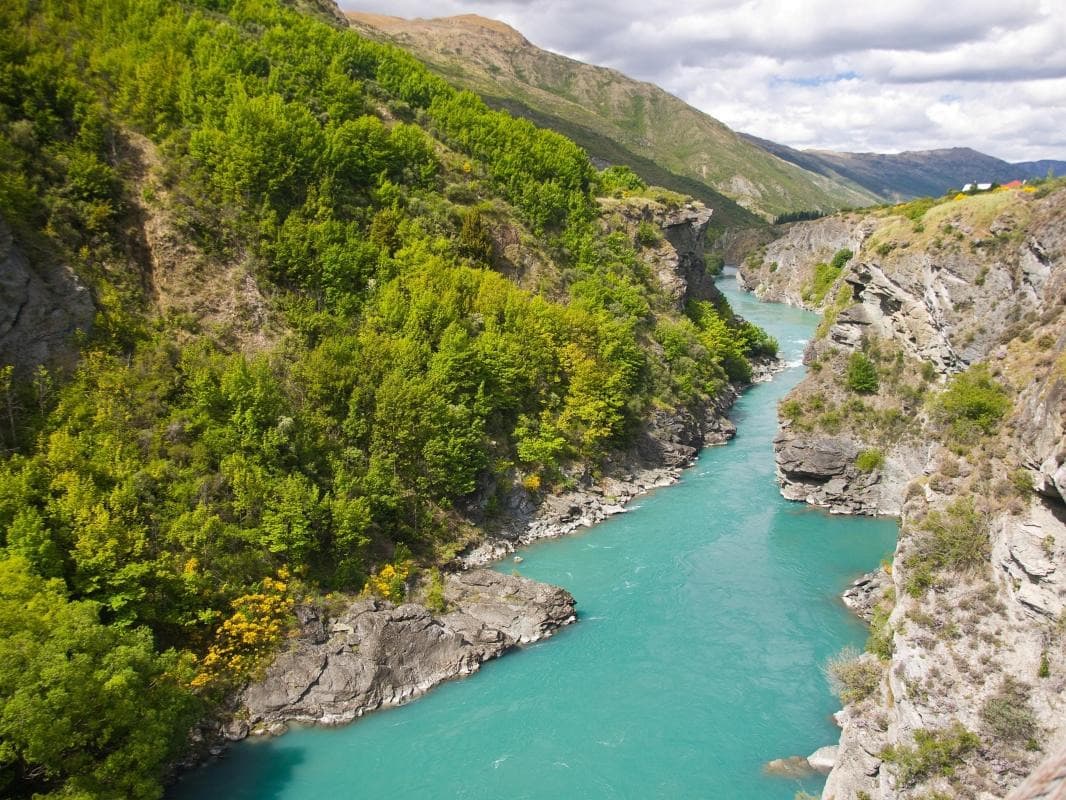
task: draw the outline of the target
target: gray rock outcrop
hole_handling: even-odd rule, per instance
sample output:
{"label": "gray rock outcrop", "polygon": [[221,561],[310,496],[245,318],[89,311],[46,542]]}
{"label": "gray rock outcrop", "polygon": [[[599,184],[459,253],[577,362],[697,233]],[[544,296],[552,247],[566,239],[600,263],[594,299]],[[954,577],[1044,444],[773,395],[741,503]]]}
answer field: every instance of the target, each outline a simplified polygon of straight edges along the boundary
{"label": "gray rock outcrop", "polygon": [[263,679],[247,687],[239,699],[242,710],[224,732],[230,738],[242,738],[250,732],[267,733],[283,730],[286,722],[341,724],[379,708],[399,705],[418,697],[443,681],[473,673],[484,662],[517,645],[537,641],[576,619],[574,598],[561,588],[484,569],[446,576],[444,598],[450,611],[439,616],[416,604],[395,605],[375,598],[358,599],[332,619],[319,609],[305,608],[300,612],[301,633],[268,669]]}
{"label": "gray rock outcrop", "polygon": [[94,306],[87,288],[80,284],[75,275],[64,266],[30,262],[15,242],[11,231],[6,222],[0,217],[0,366],[11,365],[24,372],[42,364],[72,365],[77,355],[77,346],[73,340],[76,332],[88,332],[94,315]]}
{"label": "gray rock outcrop", "polygon": [[713,283],[713,276],[707,275],[705,257],[706,233],[714,211],[702,206],[693,205],[667,214],[658,220],[666,239],[674,251],[676,260],[668,260],[665,265],[667,269],[660,271],[660,280],[680,287],[678,299],[682,309],[687,301],[694,299],[711,299],[719,294]]}

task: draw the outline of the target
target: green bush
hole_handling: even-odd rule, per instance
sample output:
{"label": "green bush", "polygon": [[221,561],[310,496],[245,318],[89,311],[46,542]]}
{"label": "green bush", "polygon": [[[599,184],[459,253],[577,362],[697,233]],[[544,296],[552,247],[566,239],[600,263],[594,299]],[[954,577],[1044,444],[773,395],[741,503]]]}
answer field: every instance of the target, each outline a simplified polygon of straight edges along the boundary
{"label": "green bush", "polygon": [[643,220],[637,225],[636,240],[639,245],[643,247],[648,247],[656,245],[662,240],[663,236],[661,230],[653,223],[649,221]]}
{"label": "green bush", "polygon": [[831,268],[839,271],[852,259],[854,254],[850,249],[844,248],[836,252],[830,263]]}
{"label": "green bush", "polygon": [[896,775],[901,787],[911,787],[924,780],[938,776],[951,776],[965,757],[980,747],[980,739],[956,721],[950,727],[939,730],[917,730],[914,736],[915,746],[900,745],[886,747],[881,753],[881,759],[896,766]]}
{"label": "green bush", "polygon": [[863,353],[855,350],[849,358],[846,374],[846,385],[851,391],[862,394],[868,394],[877,393],[879,386],[879,380],[877,368],[871,360]]}
{"label": "green bush", "polygon": [[814,274],[811,281],[803,291],[803,299],[815,305],[821,305],[832,285],[839,279],[845,265],[853,256],[852,251],[846,248],[838,251],[833,257],[830,263],[819,263],[815,265]]}
{"label": "green bush", "polygon": [[926,212],[937,204],[938,201],[932,198],[923,197],[895,207],[895,211],[905,217],[916,222],[922,219]]}
{"label": "green bush", "polygon": [[882,660],[886,660],[891,657],[894,646],[894,632],[890,622],[890,618],[892,610],[891,601],[894,597],[894,590],[891,586],[884,600],[875,606],[870,625],[870,630],[865,647],[868,652],[872,653]]}
{"label": "green bush", "polygon": [[978,434],[991,434],[1010,407],[1010,400],[1007,391],[991,375],[986,364],[977,364],[952,378],[943,392],[934,398],[933,412],[938,422],[948,426],[950,435],[957,440],[968,441]]}
{"label": "green bush", "polygon": [[426,608],[436,613],[444,613],[447,609],[447,604],[444,595],[444,584],[442,575],[439,569],[435,568],[430,570],[428,587],[426,591],[425,602]]}
{"label": "green bush", "polygon": [[598,174],[600,192],[604,195],[620,197],[627,193],[640,192],[647,188],[647,184],[626,165],[616,165],[607,168]]}
{"label": "green bush", "polygon": [[971,497],[958,498],[943,511],[930,511],[918,525],[911,551],[904,562],[907,573],[906,587],[909,594],[917,597],[933,584],[937,574],[945,571],[976,570],[986,566],[990,555],[989,522],[987,516],[977,510]]}
{"label": "green bush", "polygon": [[860,452],[856,458],[855,463],[856,468],[863,472],[871,472],[882,467],[885,461],[884,455],[882,451],[876,448],[872,448]]}
{"label": "green bush", "polygon": [[798,400],[790,399],[782,402],[779,406],[779,416],[784,419],[794,422],[801,419],[803,416],[804,410],[802,405]]}
{"label": "green bush", "polygon": [[829,681],[831,690],[846,704],[860,701],[874,694],[879,687],[882,675],[882,668],[875,660],[865,657],[853,648],[846,648],[826,664],[825,673]]}
{"label": "green bush", "polygon": [[1029,749],[1035,749],[1040,730],[1030,703],[1029,688],[1007,675],[996,694],[986,700],[979,713],[986,730],[990,736],[997,740],[1016,745],[1025,745]]}
{"label": "green bush", "polygon": [[1018,468],[1011,471],[1009,475],[1010,483],[1017,494],[1022,497],[1027,497],[1033,492],[1034,488],[1033,479],[1030,471],[1024,468]]}

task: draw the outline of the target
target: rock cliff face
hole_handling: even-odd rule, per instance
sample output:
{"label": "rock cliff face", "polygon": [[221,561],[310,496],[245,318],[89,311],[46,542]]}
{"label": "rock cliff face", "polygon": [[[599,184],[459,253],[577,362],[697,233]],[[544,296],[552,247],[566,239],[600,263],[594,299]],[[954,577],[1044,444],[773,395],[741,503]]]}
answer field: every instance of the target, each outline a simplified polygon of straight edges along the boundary
{"label": "rock cliff face", "polygon": [[71,271],[59,265],[31,264],[15,243],[10,229],[4,220],[0,218],[0,366],[11,364],[23,371],[48,363],[71,364],[76,357],[75,332],[88,332],[92,322],[94,307],[88,290],[80,284]]}
{"label": "rock cliff face", "polygon": [[473,673],[482,663],[515,646],[543,639],[576,619],[574,599],[564,589],[486,570],[475,570],[446,577],[444,597],[448,613],[436,614],[417,604],[396,605],[372,598],[358,599],[334,617],[318,607],[300,609],[301,632],[288,649],[277,658],[261,681],[247,687],[240,699],[242,710],[226,728],[228,738],[239,739],[251,733],[279,733],[287,722],[341,724],[376,709],[399,705],[418,697],[443,681]]}
{"label": "rock cliff face", "polygon": [[[827,319],[807,351],[810,374],[782,404],[783,429],[775,444],[783,495],[844,513],[886,513],[900,516],[901,536],[884,591],[870,575],[848,590],[844,600],[874,622],[875,653],[861,659],[880,676],[876,689],[838,714],[842,732],[838,757],[824,792],[824,798],[1004,797],[1045,754],[1066,746],[1066,496],[1063,492],[1066,402],[1066,188],[1040,196],[1002,192],[939,205],[907,217],[907,209],[800,223],[743,268],[742,282],[765,298],[807,305],[816,265],[846,246],[856,254],[819,304]],[[934,411],[950,376],[981,362],[1011,400],[998,429],[969,438],[955,434]],[[877,392],[860,396],[847,388],[848,358],[862,349],[881,373]],[[947,764],[937,765],[917,747],[920,741],[957,744]],[[979,548],[968,560],[951,554],[951,541]],[[977,739],[958,739],[959,724]]]}
{"label": "rock cliff face", "polygon": [[856,214],[844,214],[792,225],[784,236],[771,242],[761,250],[761,254],[741,264],[738,270],[738,283],[742,288],[752,292],[761,299],[784,303],[799,307],[821,308],[823,303],[810,303],[803,298],[804,288],[809,279],[813,265],[820,262],[829,262],[837,251],[847,248],[857,253],[875,225],[871,220]]}
{"label": "rock cliff face", "polygon": [[[713,276],[707,274],[705,258],[707,230],[714,211],[698,203],[691,203],[679,208],[670,208],[652,200],[640,198],[626,198],[622,200],[604,199],[600,201],[605,213],[604,226],[611,230],[624,230],[639,246],[642,258],[656,276],[664,292],[672,298],[679,310],[691,299],[714,299],[719,294],[713,284]],[[663,232],[658,242],[641,242],[638,229],[641,223],[650,223]]]}

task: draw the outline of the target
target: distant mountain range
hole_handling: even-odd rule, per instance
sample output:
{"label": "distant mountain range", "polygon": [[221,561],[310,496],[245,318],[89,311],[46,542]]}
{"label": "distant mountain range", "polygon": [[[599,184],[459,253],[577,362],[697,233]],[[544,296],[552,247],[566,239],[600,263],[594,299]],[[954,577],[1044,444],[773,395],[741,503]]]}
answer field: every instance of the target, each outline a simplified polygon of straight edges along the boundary
{"label": "distant mountain range", "polygon": [[629,165],[647,181],[693,195],[716,208],[718,220],[727,217],[734,225],[758,222],[744,208],[766,220],[785,212],[803,209],[829,210],[881,201],[873,193],[844,179],[823,176],[772,155],[716,120],[652,84],[634,80],[614,70],[590,65],[535,47],[517,31],[499,22],[474,15],[414,20],[355,12],[347,14],[353,26],[366,35],[387,39],[409,51],[453,83],[477,92],[489,103],[563,133],[583,146],[595,160]]}
{"label": "distant mountain range", "polygon": [[626,164],[650,183],[692,195],[716,209],[716,224],[723,227],[751,227],[793,211],[827,211],[903,200],[926,195],[939,196],[968,182],[997,182],[1066,173],[1066,161],[1040,161],[1014,164],[965,148],[886,154],[800,150],[737,132],[651,83],[634,80],[613,69],[589,65],[536,47],[507,24],[475,15],[413,20],[359,12],[346,13],[351,25],[367,36],[388,40],[406,49],[451,82],[480,94],[488,103],[570,136],[600,164]]}
{"label": "distant mountain range", "polygon": [[1005,182],[1046,176],[1049,170],[1060,176],[1066,174],[1066,161],[1047,160],[1011,163],[969,148],[951,148],[890,154],[838,152],[823,150],[800,150],[746,134],[741,134],[749,141],[777,156],[807,170],[831,179],[850,181],[889,201],[903,200],[921,196],[939,196],[953,188],[960,188],[968,182]]}

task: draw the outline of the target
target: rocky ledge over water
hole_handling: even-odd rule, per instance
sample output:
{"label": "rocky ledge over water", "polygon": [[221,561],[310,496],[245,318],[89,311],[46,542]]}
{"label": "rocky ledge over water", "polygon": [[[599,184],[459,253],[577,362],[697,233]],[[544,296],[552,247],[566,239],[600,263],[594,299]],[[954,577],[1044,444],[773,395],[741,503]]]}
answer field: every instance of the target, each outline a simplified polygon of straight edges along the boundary
{"label": "rocky ledge over water", "polygon": [[239,709],[222,733],[235,741],[251,734],[275,734],[283,732],[287,723],[343,724],[380,708],[398,706],[418,697],[441,682],[475,672],[481,664],[518,645],[536,641],[577,620],[574,598],[563,588],[483,569],[446,576],[444,584],[445,612],[435,612],[414,603],[399,605],[371,597],[356,599],[335,615],[322,607],[307,606],[299,608],[299,633],[268,669],[263,679],[248,686],[239,698]]}

